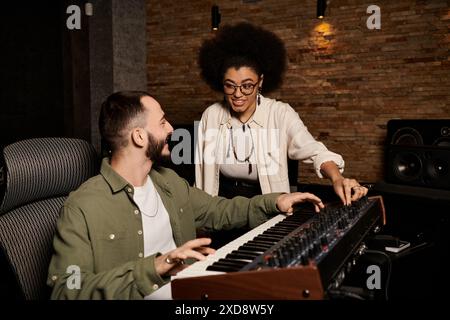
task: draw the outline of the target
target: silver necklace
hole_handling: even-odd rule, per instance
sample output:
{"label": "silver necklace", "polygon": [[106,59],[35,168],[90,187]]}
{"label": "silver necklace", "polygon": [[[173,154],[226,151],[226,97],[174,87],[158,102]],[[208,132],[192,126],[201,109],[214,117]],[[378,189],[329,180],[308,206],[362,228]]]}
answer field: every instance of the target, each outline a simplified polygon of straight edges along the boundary
{"label": "silver necklace", "polygon": [[[252,146],[249,155],[247,156],[246,157],[244,153],[244,158],[242,161],[237,155],[237,153],[234,144],[233,133],[233,127],[231,127],[229,131],[230,135],[230,139],[231,141],[229,145],[229,147],[231,143],[233,154],[235,158],[238,163],[248,163],[248,174],[250,175],[252,172],[252,165],[250,162],[250,158],[252,155],[254,151],[254,144],[253,137],[251,133],[251,130],[249,133],[251,138]],[[242,130],[243,129],[244,134],[246,125],[249,130],[251,129],[250,128],[248,124],[243,124]],[[230,149],[228,147],[227,156],[228,158]]]}
{"label": "silver necklace", "polygon": [[[159,202],[158,195],[156,190],[157,189],[153,187],[154,198],[156,203],[156,209],[153,214],[148,213],[141,209],[141,211],[145,216],[150,217],[154,217],[158,214],[159,208]],[[145,200],[143,204],[147,202]]]}

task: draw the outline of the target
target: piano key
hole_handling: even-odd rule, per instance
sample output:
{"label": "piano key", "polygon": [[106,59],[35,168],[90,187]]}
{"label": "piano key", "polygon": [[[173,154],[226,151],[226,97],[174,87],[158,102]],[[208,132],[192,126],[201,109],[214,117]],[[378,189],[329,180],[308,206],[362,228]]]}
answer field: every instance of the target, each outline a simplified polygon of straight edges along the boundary
{"label": "piano key", "polygon": [[211,266],[207,267],[207,270],[215,270],[212,268],[217,267],[224,267],[228,268],[230,272],[237,271],[241,270],[242,268],[243,267],[249,263],[246,261],[241,261],[231,260],[229,261],[225,260],[221,260],[213,263]]}
{"label": "piano key", "polygon": [[220,259],[220,260],[213,263],[212,265],[224,265],[236,268],[236,270],[239,270],[248,263],[248,262],[240,260],[230,260]]}
{"label": "piano key", "polygon": [[255,256],[250,254],[241,253],[237,252],[239,253],[230,253],[224,258],[231,259],[242,259],[246,260],[251,261],[257,256],[259,255],[259,254]]}
{"label": "piano key", "polygon": [[265,247],[269,248],[273,246],[273,243],[264,242],[264,241],[251,240],[247,242],[247,244],[252,245],[256,245],[261,247]]}
{"label": "piano key", "polygon": [[260,235],[254,238],[254,240],[258,241],[259,240],[267,241],[269,242],[276,243],[280,240],[279,239],[278,237],[275,238],[268,235],[262,235],[264,234]]}
{"label": "piano key", "polygon": [[261,255],[257,252],[248,250],[234,250],[230,252],[233,253],[238,253],[248,255],[253,255],[255,257],[259,255]]}
{"label": "piano key", "polygon": [[245,250],[253,251],[257,252],[264,253],[265,250],[266,252],[266,249],[255,245],[251,245],[245,244],[238,248],[238,250],[244,249]]}
{"label": "piano key", "polygon": [[230,259],[224,258],[222,258],[215,262],[216,263],[228,263],[236,265],[246,265],[247,263],[246,261],[240,260]]}
{"label": "piano key", "polygon": [[232,272],[236,271],[235,268],[229,267],[231,266],[219,265],[213,265],[209,266],[205,269],[209,272],[200,275],[207,275],[214,271],[219,271],[214,273],[215,274],[228,272]]}
{"label": "piano key", "polygon": [[275,236],[279,236],[283,237],[290,232],[285,232],[280,230],[272,229],[273,230],[268,230],[262,234],[266,234]]}
{"label": "piano key", "polygon": [[261,236],[269,239],[269,238],[276,241],[277,242],[281,239],[282,239],[285,237],[281,235],[266,234],[264,233],[262,234],[261,235]]}

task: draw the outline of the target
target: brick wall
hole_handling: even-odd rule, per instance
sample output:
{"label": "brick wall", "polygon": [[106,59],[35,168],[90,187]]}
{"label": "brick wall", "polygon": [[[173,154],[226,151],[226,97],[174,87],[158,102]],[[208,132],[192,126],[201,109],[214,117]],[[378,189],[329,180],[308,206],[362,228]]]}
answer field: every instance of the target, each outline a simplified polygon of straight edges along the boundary
{"label": "brick wall", "polygon": [[[236,0],[211,1],[147,0],[148,90],[158,98],[172,123],[188,123],[199,119],[204,108],[222,97],[208,88],[200,78],[196,61],[198,48],[203,40],[214,35],[210,29],[210,9],[213,4],[218,4],[222,17],[222,25],[245,20],[263,26],[279,35],[285,41],[288,52],[289,62],[283,86],[269,96],[289,103],[296,109],[312,134],[330,149],[343,155],[346,162],[346,176],[355,177],[362,181],[373,182],[383,178],[383,148],[387,120],[394,118],[450,118],[450,61],[449,52],[450,2],[445,0],[330,0],[323,23],[315,18],[316,0],[264,0],[254,3],[246,3]],[[381,30],[369,30],[365,24],[369,15],[366,10],[371,3],[381,7]],[[325,183],[316,177],[310,165],[300,165],[299,177],[302,182]]]}

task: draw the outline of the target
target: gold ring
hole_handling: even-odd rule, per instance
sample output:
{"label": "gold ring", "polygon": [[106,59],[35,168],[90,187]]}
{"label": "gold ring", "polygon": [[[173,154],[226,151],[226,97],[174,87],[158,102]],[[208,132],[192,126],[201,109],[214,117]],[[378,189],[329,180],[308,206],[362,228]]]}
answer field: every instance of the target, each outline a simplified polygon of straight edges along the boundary
{"label": "gold ring", "polygon": [[173,264],[174,263],[173,260],[172,260],[168,257],[166,257],[165,262],[169,264]]}
{"label": "gold ring", "polygon": [[168,257],[166,257],[165,262],[169,264],[175,264],[173,263],[183,264],[181,265],[185,264],[185,261],[181,259],[171,259]]}

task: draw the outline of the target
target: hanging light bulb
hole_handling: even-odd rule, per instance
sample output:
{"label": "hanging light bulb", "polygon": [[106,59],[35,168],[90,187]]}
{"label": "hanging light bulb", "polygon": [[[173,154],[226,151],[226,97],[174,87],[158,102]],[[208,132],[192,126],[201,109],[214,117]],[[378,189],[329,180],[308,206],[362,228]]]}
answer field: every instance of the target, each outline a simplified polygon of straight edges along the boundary
{"label": "hanging light bulb", "polygon": [[327,5],[327,0],[317,0],[317,18],[322,19],[324,18]]}
{"label": "hanging light bulb", "polygon": [[213,5],[211,9],[211,16],[212,30],[216,31],[217,30],[218,30],[221,19],[221,15],[219,11],[219,7],[217,5]]}

